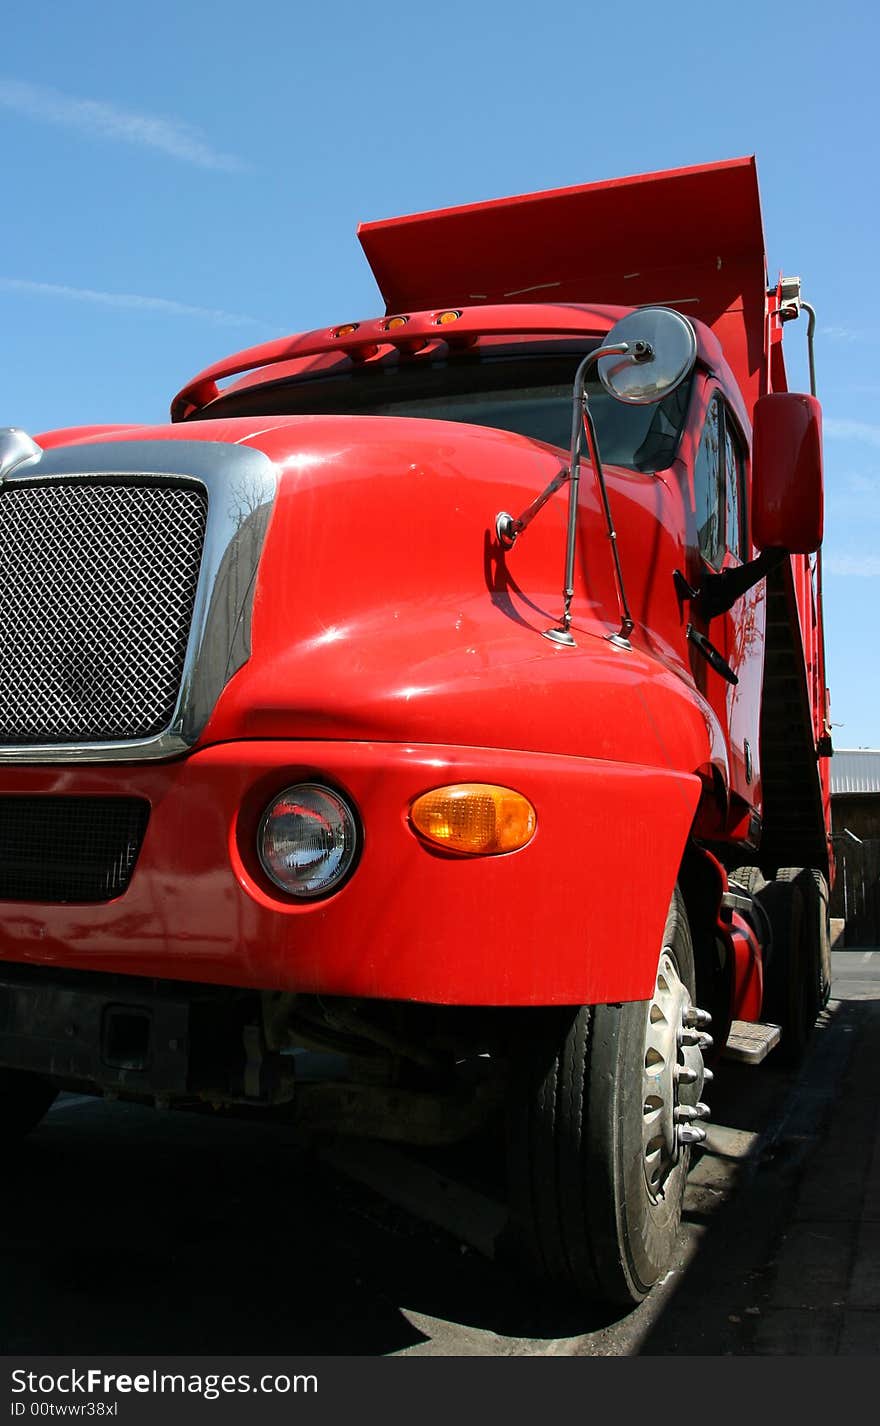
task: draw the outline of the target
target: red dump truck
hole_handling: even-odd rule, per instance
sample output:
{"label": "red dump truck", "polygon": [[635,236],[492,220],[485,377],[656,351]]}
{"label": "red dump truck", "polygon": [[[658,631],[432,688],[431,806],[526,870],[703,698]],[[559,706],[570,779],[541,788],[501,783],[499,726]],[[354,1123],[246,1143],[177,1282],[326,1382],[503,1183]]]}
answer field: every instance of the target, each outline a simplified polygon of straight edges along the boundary
{"label": "red dump truck", "polygon": [[208,367],[173,399],[170,425],[92,427],[0,436],[0,901],[0,1115],[8,1138],[33,1128],[62,1089],[180,1108],[268,1106],[306,1130],[436,1145],[505,1128],[510,1211],[506,1242],[540,1275],[563,1289],[623,1303],[638,1301],[664,1271],[673,1248],[690,1157],[705,1137],[707,1065],[736,1034],[796,1061],[828,993],[829,733],[821,606],[822,475],[820,413],[816,397],[787,391],[781,336],[802,308],[798,278],[768,285],[755,165],[744,159],[369,223],[358,232],[387,311],[251,348]]}

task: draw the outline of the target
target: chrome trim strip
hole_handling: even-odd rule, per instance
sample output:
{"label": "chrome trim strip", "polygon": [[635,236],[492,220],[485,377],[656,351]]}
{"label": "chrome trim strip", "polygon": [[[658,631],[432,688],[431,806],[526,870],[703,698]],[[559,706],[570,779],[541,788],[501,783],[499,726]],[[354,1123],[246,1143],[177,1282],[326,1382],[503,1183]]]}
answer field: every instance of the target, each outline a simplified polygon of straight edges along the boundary
{"label": "chrome trim strip", "polygon": [[177,440],[123,441],[63,447],[43,453],[41,459],[6,477],[6,484],[53,484],[59,481],[156,480],[201,485],[207,493],[208,507],[204,547],[178,701],[169,726],[160,735],[147,739],[71,744],[0,745],[0,764],[112,762],[166,759],[185,753],[198,740],[227,682],[250,656],[250,629],[256,573],[277,489],[276,467],[264,453],[238,444]]}

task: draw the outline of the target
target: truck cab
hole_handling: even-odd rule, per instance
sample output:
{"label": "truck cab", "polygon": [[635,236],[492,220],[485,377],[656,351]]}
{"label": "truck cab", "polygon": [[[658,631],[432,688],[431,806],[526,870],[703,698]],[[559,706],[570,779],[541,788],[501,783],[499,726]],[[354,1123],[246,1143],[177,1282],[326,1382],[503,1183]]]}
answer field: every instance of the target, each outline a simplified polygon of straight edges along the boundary
{"label": "truck cab", "polygon": [[[359,231],[387,310],[239,352],[200,372],[173,400],[169,425],[2,434],[0,792],[2,863],[0,1090],[9,1132],[31,1128],[61,1088],[181,1107],[269,1107],[308,1130],[442,1144],[506,1123],[511,1245],[530,1268],[567,1290],[630,1304],[647,1294],[672,1254],[689,1160],[703,1139],[710,1065],[737,1022],[771,1023],[798,1056],[827,993],[828,731],[821,616],[821,424],[816,398],[788,393],[781,353],[782,324],[799,314],[799,294],[767,285],[754,163],[751,159],[367,224]],[[298,1073],[304,1050],[330,1050],[343,1068],[318,1083]]]}

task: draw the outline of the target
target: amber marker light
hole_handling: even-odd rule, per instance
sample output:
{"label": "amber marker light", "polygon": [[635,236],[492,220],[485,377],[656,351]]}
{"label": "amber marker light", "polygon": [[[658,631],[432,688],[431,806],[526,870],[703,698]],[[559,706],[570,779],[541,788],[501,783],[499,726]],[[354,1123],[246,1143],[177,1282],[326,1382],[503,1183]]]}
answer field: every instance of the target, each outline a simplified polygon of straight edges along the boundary
{"label": "amber marker light", "polygon": [[355,333],[358,329],[359,323],[353,323],[340,326],[333,330],[332,334],[334,338],[341,338]]}
{"label": "amber marker light", "polygon": [[438,788],[419,796],[411,807],[411,821],[417,832],[430,843],[454,852],[475,855],[491,855],[515,851],[525,846],[534,834],[537,822],[535,809],[523,795],[509,788],[481,783],[462,783]]}
{"label": "amber marker light", "polygon": [[407,325],[409,318],[402,316],[396,316],[387,320],[384,324],[384,330],[389,331],[398,329]]}
{"label": "amber marker light", "polygon": [[436,319],[437,325],[448,325],[457,321],[461,316],[461,312],[456,310],[447,310],[439,314]]}

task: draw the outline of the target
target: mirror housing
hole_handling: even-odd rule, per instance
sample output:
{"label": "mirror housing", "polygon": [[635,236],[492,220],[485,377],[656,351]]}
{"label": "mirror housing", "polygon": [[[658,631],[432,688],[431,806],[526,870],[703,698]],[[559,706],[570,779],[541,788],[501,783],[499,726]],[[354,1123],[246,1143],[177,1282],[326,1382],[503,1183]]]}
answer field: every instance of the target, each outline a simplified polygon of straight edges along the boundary
{"label": "mirror housing", "polygon": [[812,396],[787,392],[769,394],[759,398],[754,408],[752,468],[752,540],[757,549],[782,549],[791,554],[811,554],[820,548],[823,536],[824,499],[821,412],[820,402]]}

